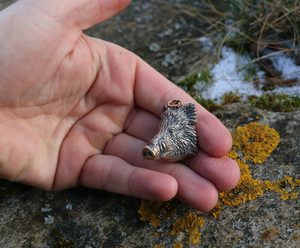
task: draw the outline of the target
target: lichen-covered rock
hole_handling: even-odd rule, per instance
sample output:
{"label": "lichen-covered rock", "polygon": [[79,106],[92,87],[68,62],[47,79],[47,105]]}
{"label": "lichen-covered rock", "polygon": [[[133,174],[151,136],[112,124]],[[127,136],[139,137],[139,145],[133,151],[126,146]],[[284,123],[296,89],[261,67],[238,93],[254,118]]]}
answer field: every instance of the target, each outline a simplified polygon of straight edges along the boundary
{"label": "lichen-covered rock", "polygon": [[[220,204],[209,214],[202,214],[176,200],[167,203],[141,202],[133,198],[80,188],[54,193],[45,192],[30,187],[12,183],[0,181],[0,233],[1,237],[0,246],[11,247],[127,247],[249,247],[297,247],[300,243],[299,209],[300,159],[300,138],[297,134],[300,130],[300,110],[289,113],[275,113],[256,109],[247,104],[235,103],[218,110],[215,114],[234,132],[248,128],[256,130],[257,125],[274,129],[280,134],[280,143],[274,133],[269,137],[274,138],[278,146],[266,157],[264,162],[259,165],[250,159],[246,159],[236,146],[237,159],[242,171],[242,178],[238,187],[232,191],[220,194]],[[250,142],[247,138],[242,142]],[[264,135],[264,128],[260,129]]]}
{"label": "lichen-covered rock", "polygon": [[[239,130],[254,122],[267,127],[264,131],[275,130],[280,136],[280,142],[267,152],[268,156],[258,159],[263,162],[259,165],[253,159],[253,154],[247,159],[241,156],[249,153],[236,151],[235,158],[239,160],[245,176],[238,191],[233,191],[231,196],[223,196],[219,205],[209,214],[204,215],[175,200],[167,203],[151,203],[132,198],[89,189],[79,188],[58,192],[46,192],[30,187],[0,180],[0,247],[125,247],[177,247],[229,247],[270,247],[274,248],[289,247],[293,248],[300,247],[300,227],[299,223],[300,209],[299,191],[300,165],[300,109],[288,113],[267,111],[242,103],[235,103],[218,108],[215,113],[232,131]],[[183,46],[178,49],[179,62],[169,67],[160,67],[161,61],[170,51],[169,47],[174,47],[174,40],[182,38],[193,38],[199,36],[199,27],[194,26],[194,20],[183,14],[177,12],[166,4],[162,4],[155,1],[133,1],[131,8],[115,19],[91,30],[87,33],[112,41],[129,48],[143,57],[155,67],[172,79],[187,74],[192,65],[206,65],[212,56],[202,56],[198,42],[189,43],[189,46]],[[170,28],[176,29],[171,36],[164,36],[164,40],[157,39],[157,35]],[[149,52],[147,47],[154,42],[158,42],[161,48],[157,53]],[[180,3],[199,4],[199,1],[179,0]],[[12,1],[1,0],[0,8]],[[177,22],[182,26],[176,30]],[[126,33],[125,37],[119,33]],[[175,1],[168,0],[169,4]],[[236,197],[240,192],[240,198]]]}

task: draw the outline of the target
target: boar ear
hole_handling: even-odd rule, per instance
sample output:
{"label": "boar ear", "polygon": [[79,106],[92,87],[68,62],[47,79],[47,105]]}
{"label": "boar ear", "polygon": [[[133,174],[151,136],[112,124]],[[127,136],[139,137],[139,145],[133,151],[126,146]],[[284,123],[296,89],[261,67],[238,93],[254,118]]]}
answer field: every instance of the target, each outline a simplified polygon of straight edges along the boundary
{"label": "boar ear", "polygon": [[186,114],[186,115],[189,125],[195,125],[197,123],[197,119],[196,108],[194,104],[190,103],[188,104],[187,104],[182,107],[184,111]]}

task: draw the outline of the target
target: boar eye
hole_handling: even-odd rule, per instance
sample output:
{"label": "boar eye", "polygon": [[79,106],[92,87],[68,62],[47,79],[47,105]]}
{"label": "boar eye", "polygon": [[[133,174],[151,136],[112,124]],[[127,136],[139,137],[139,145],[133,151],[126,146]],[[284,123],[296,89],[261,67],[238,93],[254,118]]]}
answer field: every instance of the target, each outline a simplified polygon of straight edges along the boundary
{"label": "boar eye", "polygon": [[166,142],[161,142],[161,147],[163,151],[166,151],[167,147],[168,146],[164,143]]}

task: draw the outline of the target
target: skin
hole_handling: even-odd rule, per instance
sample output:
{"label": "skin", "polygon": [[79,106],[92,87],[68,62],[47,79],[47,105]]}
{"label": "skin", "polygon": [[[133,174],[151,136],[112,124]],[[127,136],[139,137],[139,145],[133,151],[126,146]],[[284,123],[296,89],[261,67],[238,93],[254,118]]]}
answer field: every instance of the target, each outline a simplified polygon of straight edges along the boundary
{"label": "skin", "polygon": [[231,189],[237,184],[240,174],[238,167],[234,161],[226,157],[232,143],[230,134],[220,121],[197,103],[198,123],[196,127],[199,139],[200,153],[185,165],[178,163],[165,163],[143,159],[141,151],[147,141],[153,137],[156,132],[160,114],[164,105],[171,99],[180,99],[183,103],[194,102],[192,98],[161,75],[136,55],[114,44],[86,36],[82,31],[118,13],[129,4],[129,0],[75,0],[71,1],[51,0],[21,0],[0,13],[0,178],[23,183],[47,190],[60,190],[80,185],[147,199],[164,201],[177,197],[197,209],[208,212],[217,202],[218,192]]}

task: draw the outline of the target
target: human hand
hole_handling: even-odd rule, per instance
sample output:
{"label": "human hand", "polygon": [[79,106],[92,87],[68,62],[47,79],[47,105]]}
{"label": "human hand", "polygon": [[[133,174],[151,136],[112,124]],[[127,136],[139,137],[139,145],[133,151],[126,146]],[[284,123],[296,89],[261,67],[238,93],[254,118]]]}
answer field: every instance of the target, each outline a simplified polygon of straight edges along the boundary
{"label": "human hand", "polygon": [[49,190],[57,190],[81,185],[151,200],[168,200],[176,196],[183,201],[200,210],[208,211],[216,204],[218,192],[230,189],[235,186],[239,178],[239,169],[235,162],[225,156],[231,146],[231,136],[225,127],[211,114],[197,103],[198,123],[196,127],[199,139],[200,153],[186,165],[178,163],[165,163],[143,159],[141,151],[147,141],[155,135],[159,121],[159,117],[163,107],[169,100],[180,99],[183,103],[194,102],[192,98],[153,69],[136,55],[114,44],[86,36],[81,31],[110,17],[126,7],[130,0],[77,0],[71,1],[21,0],[0,13],[0,151],[0,177]]}

